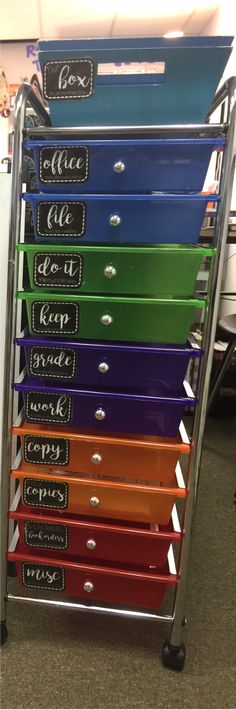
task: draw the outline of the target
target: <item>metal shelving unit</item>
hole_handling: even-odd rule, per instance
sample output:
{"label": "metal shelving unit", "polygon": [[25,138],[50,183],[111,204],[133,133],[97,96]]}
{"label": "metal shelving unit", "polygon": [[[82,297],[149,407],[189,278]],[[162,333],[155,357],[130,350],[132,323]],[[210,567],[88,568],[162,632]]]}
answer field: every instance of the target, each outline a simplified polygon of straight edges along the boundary
{"label": "metal shelving unit", "polygon": [[[211,107],[208,118],[223,101],[228,100],[226,123],[222,124],[209,123],[198,125],[134,126],[59,128],[51,127],[48,113],[35,95],[30,85],[23,84],[17,94],[14,116],[14,139],[12,173],[11,213],[9,243],[6,344],[5,355],[5,378],[3,424],[3,447],[1,467],[1,537],[2,541],[1,564],[1,624],[2,644],[7,639],[6,608],[8,602],[20,602],[38,605],[53,606],[84,612],[106,614],[167,623],[170,628],[169,637],[163,648],[163,664],[171,668],[182,670],[185,657],[185,648],[182,639],[189,572],[192,532],[196,508],[203,438],[218,311],[225,249],[228,231],[228,222],[235,161],[235,100],[236,80],[232,78],[225,83],[216,96]],[[109,136],[118,134],[125,136],[151,136],[156,137],[173,136],[225,136],[226,142],[221,169],[220,192],[221,198],[217,211],[214,235],[215,256],[212,257],[208,285],[207,304],[203,327],[203,354],[200,367],[198,387],[198,404],[194,414],[187,480],[188,492],[182,524],[182,538],[179,557],[177,561],[179,578],[172,608],[169,614],[152,613],[92,604],[78,603],[9,593],[7,583],[8,510],[9,506],[9,474],[13,461],[12,456],[16,454],[16,446],[11,434],[11,428],[16,408],[12,382],[19,373],[19,363],[15,353],[15,339],[20,318],[15,301],[15,294],[18,282],[18,259],[15,247],[21,239],[22,225],[21,197],[22,183],[22,144],[26,137],[68,138],[73,137]],[[44,123],[45,127],[24,128],[26,108],[29,103]]]}

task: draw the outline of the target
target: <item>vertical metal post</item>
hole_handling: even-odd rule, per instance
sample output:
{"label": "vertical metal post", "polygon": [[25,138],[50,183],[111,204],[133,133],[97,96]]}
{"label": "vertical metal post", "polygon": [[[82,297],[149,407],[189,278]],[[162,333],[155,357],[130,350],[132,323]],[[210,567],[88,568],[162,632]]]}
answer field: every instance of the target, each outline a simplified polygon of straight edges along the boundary
{"label": "vertical metal post", "polygon": [[181,643],[182,625],[185,609],[189,569],[193,525],[196,507],[203,438],[205,423],[209,387],[219,306],[221,285],[223,270],[225,249],[228,231],[228,225],[235,164],[235,140],[236,136],[235,125],[236,112],[235,97],[233,102],[234,86],[230,97],[231,107],[230,124],[227,135],[227,144],[222,162],[221,197],[216,219],[215,244],[217,252],[212,261],[209,284],[209,302],[206,312],[203,334],[203,345],[204,353],[201,365],[199,381],[199,400],[195,416],[192,439],[192,446],[189,469],[189,491],[187,500],[184,524],[184,532],[180,560],[180,578],[175,599],[174,620],[171,628],[170,643],[174,647],[179,647]]}

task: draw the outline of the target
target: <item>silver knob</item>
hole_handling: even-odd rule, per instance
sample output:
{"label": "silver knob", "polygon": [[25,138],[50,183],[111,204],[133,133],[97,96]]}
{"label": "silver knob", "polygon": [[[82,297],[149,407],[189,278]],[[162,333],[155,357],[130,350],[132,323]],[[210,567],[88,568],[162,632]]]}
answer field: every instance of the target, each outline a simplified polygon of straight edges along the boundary
{"label": "silver knob", "polygon": [[99,362],[98,368],[99,372],[104,374],[108,372],[109,369],[109,365],[105,362],[101,362],[100,364]]}
{"label": "silver knob", "polygon": [[111,265],[107,265],[104,269],[104,272],[103,272],[106,277],[109,278],[115,277],[117,273],[117,271],[115,267]]}
{"label": "silver knob", "polygon": [[116,215],[111,215],[109,221],[110,225],[116,227],[120,225],[121,221],[121,219],[119,215],[115,214]]}
{"label": "silver knob", "polygon": [[113,320],[112,316],[108,314],[104,314],[100,319],[101,324],[107,326],[112,324]]}
{"label": "silver knob", "polygon": [[96,543],[94,539],[88,539],[86,543],[87,548],[90,550],[94,550],[96,547]]}
{"label": "silver knob", "polygon": [[92,462],[95,464],[100,464],[102,461],[102,456],[98,453],[94,453],[92,457]]}
{"label": "silver knob", "polygon": [[122,173],[125,169],[125,164],[121,161],[117,161],[114,165],[113,167],[115,172],[118,173]]}
{"label": "silver knob", "polygon": [[94,586],[91,582],[87,581],[86,581],[83,586],[84,591],[88,592],[89,593],[93,591],[94,590]]}
{"label": "silver knob", "polygon": [[103,421],[105,419],[106,415],[105,411],[100,407],[100,408],[95,411],[95,418],[99,421]]}
{"label": "silver knob", "polygon": [[94,496],[93,495],[90,499],[90,503],[93,507],[97,507],[100,503],[100,501],[98,497]]}

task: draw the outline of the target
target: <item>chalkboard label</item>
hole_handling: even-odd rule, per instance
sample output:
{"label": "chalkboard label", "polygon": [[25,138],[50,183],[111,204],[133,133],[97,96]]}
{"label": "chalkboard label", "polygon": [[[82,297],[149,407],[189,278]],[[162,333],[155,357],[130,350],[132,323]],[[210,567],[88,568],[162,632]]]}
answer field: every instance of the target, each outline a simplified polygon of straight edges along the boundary
{"label": "chalkboard label", "polygon": [[46,548],[64,550],[68,548],[68,530],[67,526],[58,524],[52,524],[34,521],[25,521],[24,525],[25,541],[26,545],[33,547]]}
{"label": "chalkboard label", "polygon": [[41,147],[39,151],[39,167],[40,181],[44,183],[78,183],[88,181],[89,165],[89,155],[88,148],[83,146],[61,145],[50,147]]}
{"label": "chalkboard label", "polygon": [[53,566],[44,564],[23,562],[22,565],[22,580],[25,587],[40,589],[45,589],[57,591],[63,591],[65,588],[65,573],[64,569],[58,566]]}
{"label": "chalkboard label", "polygon": [[24,458],[26,462],[36,464],[46,465],[67,466],[69,463],[69,440],[59,438],[24,435]]}
{"label": "chalkboard label", "polygon": [[79,329],[79,306],[77,303],[62,301],[36,301],[32,303],[32,329],[34,333],[59,334],[64,335],[77,333]]}
{"label": "chalkboard label", "polygon": [[27,421],[46,422],[64,424],[70,422],[72,405],[72,399],[70,395],[61,394],[43,391],[44,392],[31,391],[26,393],[26,415]]}
{"label": "chalkboard label", "polygon": [[72,59],[46,62],[43,68],[43,90],[44,98],[51,100],[62,99],[84,99],[90,97],[93,91],[95,69],[93,60],[84,58],[86,59]]}
{"label": "chalkboard label", "polygon": [[30,349],[29,364],[30,375],[38,376],[42,376],[46,378],[70,379],[74,378],[76,366],[76,353],[74,349],[66,348],[64,349],[59,347],[37,346],[39,347],[34,346]]}
{"label": "chalkboard label", "polygon": [[39,252],[34,257],[34,263],[33,274],[34,284],[41,287],[79,288],[81,286],[82,278],[82,271],[83,261],[81,255],[74,253],[57,252],[52,252]]}
{"label": "chalkboard label", "polygon": [[77,201],[42,201],[37,204],[36,226],[38,235],[52,237],[56,236],[63,237],[79,237],[83,236],[85,232],[86,216],[86,207],[85,203]]}
{"label": "chalkboard label", "polygon": [[23,499],[24,503],[30,506],[43,507],[57,509],[63,509],[67,508],[68,502],[68,484],[66,483],[52,480],[34,479],[26,478],[28,479],[24,479],[23,490]]}

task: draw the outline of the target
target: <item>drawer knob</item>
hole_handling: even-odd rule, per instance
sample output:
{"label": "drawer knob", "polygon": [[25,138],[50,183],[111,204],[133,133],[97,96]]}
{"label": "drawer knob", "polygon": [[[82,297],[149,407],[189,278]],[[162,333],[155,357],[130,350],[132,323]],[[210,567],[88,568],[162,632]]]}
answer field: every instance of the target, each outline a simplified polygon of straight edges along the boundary
{"label": "drawer knob", "polygon": [[83,586],[84,591],[86,591],[88,593],[92,592],[94,590],[94,586],[92,582],[86,581]]}
{"label": "drawer knob", "polygon": [[86,543],[86,545],[89,550],[93,550],[96,549],[96,543],[94,539],[88,539]]}
{"label": "drawer knob", "polygon": [[114,171],[117,173],[122,173],[125,169],[125,164],[120,160],[121,161],[117,161],[114,165]]}
{"label": "drawer knob", "polygon": [[106,415],[105,411],[100,407],[100,408],[96,410],[95,414],[95,418],[99,421],[103,421],[105,419]]}
{"label": "drawer knob", "polygon": [[98,497],[94,496],[93,495],[90,499],[90,503],[93,507],[97,507],[100,503],[100,501]]}
{"label": "drawer knob", "polygon": [[109,369],[109,367],[108,363],[104,362],[100,362],[102,363],[99,363],[98,368],[99,372],[103,374],[107,373]]}
{"label": "drawer knob", "polygon": [[107,326],[112,324],[113,320],[112,316],[108,314],[104,314],[100,319],[101,324]]}
{"label": "drawer knob", "polygon": [[117,273],[117,271],[115,267],[111,265],[107,265],[104,269],[104,272],[103,272],[106,277],[109,278],[115,277]]}
{"label": "drawer knob", "polygon": [[119,215],[115,214],[110,216],[109,222],[111,226],[116,227],[120,225],[121,221],[121,219]]}
{"label": "drawer knob", "polygon": [[102,458],[101,454],[100,454],[97,452],[93,454],[92,458],[92,462],[95,464],[100,464],[102,462]]}

